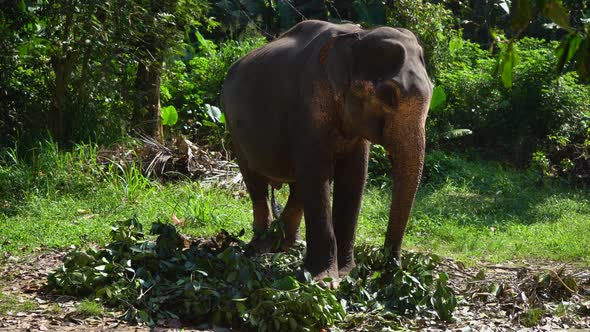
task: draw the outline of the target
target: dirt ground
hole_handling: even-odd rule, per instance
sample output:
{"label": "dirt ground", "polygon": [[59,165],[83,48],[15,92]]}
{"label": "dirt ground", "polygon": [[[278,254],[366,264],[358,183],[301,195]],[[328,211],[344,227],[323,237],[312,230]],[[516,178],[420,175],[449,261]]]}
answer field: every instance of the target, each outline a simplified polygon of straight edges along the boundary
{"label": "dirt ground", "polygon": [[[589,268],[548,261],[516,261],[496,265],[483,263],[473,267],[465,267],[460,262],[445,260],[439,267],[450,276],[449,283],[459,297],[459,305],[454,314],[455,322],[449,323],[420,318],[400,319],[400,325],[412,330],[442,331],[446,330],[465,331],[502,331],[523,330],[540,331],[563,330],[590,330],[590,273]],[[80,299],[49,294],[43,289],[48,274],[60,264],[64,252],[42,249],[30,255],[19,257],[0,257],[0,308],[9,306],[3,315],[0,310],[0,331],[26,330],[37,331],[69,331],[92,330],[145,331],[151,330],[144,326],[133,326],[118,318],[122,312],[107,313],[101,317],[83,317],[78,310]],[[212,331],[206,326],[183,326],[180,321],[162,321],[156,330]],[[362,325],[354,330],[369,330]],[[230,331],[223,328],[214,328],[215,331]]]}

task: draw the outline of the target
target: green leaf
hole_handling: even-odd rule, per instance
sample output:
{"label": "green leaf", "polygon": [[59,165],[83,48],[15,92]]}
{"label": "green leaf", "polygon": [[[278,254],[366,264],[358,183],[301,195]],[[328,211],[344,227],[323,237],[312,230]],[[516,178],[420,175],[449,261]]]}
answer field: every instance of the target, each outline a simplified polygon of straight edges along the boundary
{"label": "green leaf", "polygon": [[569,46],[568,51],[567,58],[566,62],[567,62],[572,59],[577,52],[580,46],[584,40],[584,38],[580,33],[576,33],[574,37],[572,39]]}
{"label": "green leaf", "polygon": [[223,114],[219,108],[215,106],[209,104],[205,104],[205,108],[206,112],[213,121],[217,123],[223,123],[225,122],[225,118]]}
{"label": "green leaf", "polygon": [[542,14],[551,20],[562,28],[567,29],[571,29],[569,15],[567,11],[560,0],[549,0],[544,2],[544,6],[542,9]]}
{"label": "green leaf", "polygon": [[290,276],[286,276],[273,282],[271,286],[273,288],[277,290],[289,291],[298,289],[299,287],[299,283],[294,278]]}
{"label": "green leaf", "polygon": [[458,138],[470,135],[472,134],[472,131],[469,129],[454,129],[449,131],[448,131],[443,134],[443,137],[447,139],[451,139]]}
{"label": "green leaf", "polygon": [[18,8],[21,13],[25,13],[27,11],[27,7],[25,1],[26,0],[20,0],[17,4]]}
{"label": "green leaf", "polygon": [[510,12],[509,3],[505,0],[500,0],[498,3],[498,5],[507,13],[505,14],[510,14]]}
{"label": "green leaf", "polygon": [[206,39],[201,35],[199,31],[195,31],[195,35],[200,45],[205,46],[206,44]]}
{"label": "green leaf", "polygon": [[162,124],[168,126],[172,126],[177,123],[178,118],[178,114],[174,106],[170,105],[162,108],[161,111]]}
{"label": "green leaf", "polygon": [[532,18],[532,0],[512,0],[512,15],[511,26],[514,31],[519,31],[527,27],[529,23]]}
{"label": "green leaf", "polygon": [[430,110],[434,110],[445,104],[446,100],[446,94],[443,87],[441,86],[436,86],[433,91],[432,100],[431,98],[430,106]]}
{"label": "green leaf", "polygon": [[558,59],[558,63],[557,67],[558,71],[562,71],[564,67],[574,56],[577,52],[584,39],[580,33],[571,33],[564,38],[558,47],[555,51],[555,54]]}
{"label": "green leaf", "polygon": [[513,42],[511,42],[506,50],[500,55],[499,72],[501,76],[501,80],[504,87],[508,88],[512,88],[513,73],[513,69],[517,62],[517,50]]}

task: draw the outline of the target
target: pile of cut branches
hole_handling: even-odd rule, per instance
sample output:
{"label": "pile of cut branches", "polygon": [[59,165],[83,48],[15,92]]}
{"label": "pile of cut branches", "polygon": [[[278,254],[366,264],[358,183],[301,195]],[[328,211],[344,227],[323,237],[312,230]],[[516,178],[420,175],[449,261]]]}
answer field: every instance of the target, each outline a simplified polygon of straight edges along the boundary
{"label": "pile of cut branches", "polygon": [[[395,327],[399,316],[427,316],[434,320],[450,320],[457,302],[454,294],[448,286],[446,274],[435,270],[440,259],[435,256],[407,252],[402,259],[403,270],[387,251],[366,247],[358,248],[358,265],[341,283],[340,289],[332,290],[321,286],[301,270],[305,249],[303,245],[294,246],[289,253],[255,254],[240,238],[244,233],[233,235],[223,231],[211,239],[191,239],[183,235],[171,224],[153,223],[150,233],[157,238],[144,234],[141,224],[134,218],[116,223],[111,232],[112,241],[103,249],[74,250],[67,254],[61,267],[48,276],[49,287],[58,293],[97,299],[110,306],[123,309],[127,320],[153,325],[177,318],[185,324],[204,323],[264,331],[314,331],[330,326],[354,328],[360,315],[379,317],[372,323]],[[298,280],[297,275],[303,275],[303,280]]]}

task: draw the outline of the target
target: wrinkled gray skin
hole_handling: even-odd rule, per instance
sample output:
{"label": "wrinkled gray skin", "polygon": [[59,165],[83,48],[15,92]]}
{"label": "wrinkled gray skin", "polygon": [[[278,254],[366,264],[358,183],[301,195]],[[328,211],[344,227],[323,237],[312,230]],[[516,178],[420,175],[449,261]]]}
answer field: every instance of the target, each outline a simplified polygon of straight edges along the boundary
{"label": "wrinkled gray skin", "polygon": [[[423,167],[425,143],[425,122],[432,93],[432,85],[425,69],[422,50],[415,36],[409,30],[384,27],[364,30],[353,24],[339,25],[312,20],[299,23],[277,39],[242,58],[232,66],[225,80],[222,95],[222,103],[242,174],[253,204],[255,244],[261,239],[256,235],[270,227],[271,215],[268,199],[268,186],[286,183],[290,185],[290,194],[281,218],[285,225],[286,241],[284,245],[289,246],[297,238],[301,216],[305,215],[307,250],[304,267],[317,279],[344,276],[354,267],[353,246],[360,206],[367,174],[368,153],[370,142],[383,145],[389,153],[393,164],[394,186],[385,244],[399,257],[404,232],[411,210]],[[332,180],[334,185],[332,210],[329,205]]]}

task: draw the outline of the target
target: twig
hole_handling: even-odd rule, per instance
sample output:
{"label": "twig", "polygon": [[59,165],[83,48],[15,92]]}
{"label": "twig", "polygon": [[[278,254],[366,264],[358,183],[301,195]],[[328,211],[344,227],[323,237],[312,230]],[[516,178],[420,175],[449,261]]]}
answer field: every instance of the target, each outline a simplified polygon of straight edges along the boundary
{"label": "twig", "polygon": [[473,277],[473,275],[469,273],[464,270],[463,270],[452,264],[446,263],[444,260],[441,264],[458,272],[465,276],[472,277]]}
{"label": "twig", "polygon": [[554,275],[557,279],[570,293],[574,294],[578,293],[577,292],[573,290],[567,285],[565,283],[561,278],[554,270],[550,269],[548,271]]}
{"label": "twig", "polygon": [[282,2],[287,3],[296,13],[300,15],[303,20],[307,20],[307,18],[295,7],[290,3],[290,0],[282,0]]}
{"label": "twig", "polygon": [[523,270],[527,270],[529,269],[523,266],[519,267],[504,266],[498,265],[485,265],[485,267],[495,269],[499,269],[515,271]]}

